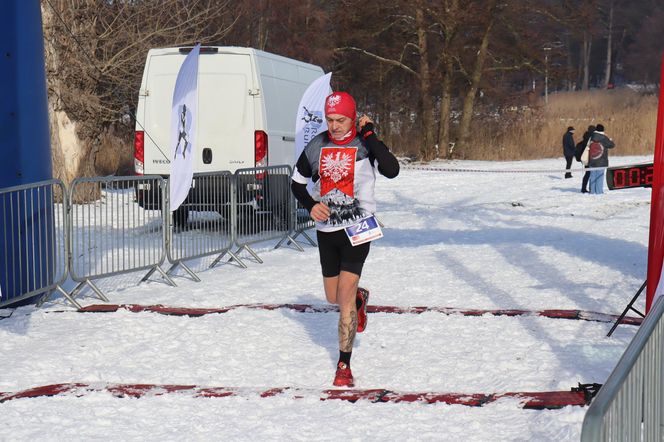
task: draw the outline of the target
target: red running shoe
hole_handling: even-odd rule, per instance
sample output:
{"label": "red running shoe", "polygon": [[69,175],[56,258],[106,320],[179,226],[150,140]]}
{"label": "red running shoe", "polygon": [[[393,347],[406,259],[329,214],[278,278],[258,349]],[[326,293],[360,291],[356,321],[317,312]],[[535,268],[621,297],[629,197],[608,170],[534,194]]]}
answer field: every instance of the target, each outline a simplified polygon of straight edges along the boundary
{"label": "red running shoe", "polygon": [[357,332],[361,333],[365,330],[367,323],[367,307],[369,296],[369,291],[363,288],[358,287],[356,298],[357,314],[358,319]]}
{"label": "red running shoe", "polygon": [[333,383],[334,386],[350,387],[354,387],[353,376],[351,370],[345,363],[339,361]]}

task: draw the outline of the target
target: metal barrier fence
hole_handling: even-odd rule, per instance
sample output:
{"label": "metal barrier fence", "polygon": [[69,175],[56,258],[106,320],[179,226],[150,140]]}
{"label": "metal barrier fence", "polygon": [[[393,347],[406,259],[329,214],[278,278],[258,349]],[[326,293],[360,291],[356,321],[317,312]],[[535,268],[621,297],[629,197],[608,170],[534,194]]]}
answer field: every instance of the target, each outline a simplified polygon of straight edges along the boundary
{"label": "metal barrier fence", "polygon": [[172,285],[176,285],[160,267],[166,259],[165,246],[165,223],[161,208],[164,200],[164,180],[159,176],[140,176],[135,177],[100,177],[75,179],[71,185],[69,197],[70,204],[69,245],[69,272],[72,279],[79,283],[69,295],[74,300],[85,285],[89,285],[101,300],[108,301],[105,296],[92,280],[119,274],[143,270],[150,270],[140,282],[147,280],[157,270]]}
{"label": "metal barrier fence", "polygon": [[291,167],[286,165],[260,168],[238,169],[235,174],[237,208],[236,213],[237,226],[235,241],[237,247],[236,256],[244,249],[259,263],[263,262],[249,245],[269,240],[279,240],[275,248],[279,247],[285,239],[289,239],[299,250],[303,250],[290,236],[295,227],[294,202],[290,188],[290,184],[292,173]]}
{"label": "metal barrier fence", "polygon": [[292,236],[291,241],[295,242],[298,236],[303,236],[309,244],[313,246],[317,246],[310,236],[305,231],[315,227],[315,222],[311,218],[308,211],[297,201],[295,200],[294,204],[296,204],[295,219],[295,224],[294,231]]}
{"label": "metal barrier fence", "polygon": [[[60,291],[76,308],[82,308],[75,299],[87,285],[100,300],[109,301],[93,280],[136,271],[147,270],[142,282],[158,271],[171,285],[176,286],[169,274],[179,265],[196,281],[201,280],[183,261],[218,254],[210,267],[214,266],[227,254],[241,266],[247,268],[238,255],[244,249],[259,263],[263,262],[250,246],[259,242],[277,240],[276,249],[285,241],[302,251],[295,238],[302,233],[314,247],[316,245],[303,231],[314,226],[305,209],[298,208],[290,189],[291,168],[285,165],[261,168],[241,169],[232,174],[228,172],[195,174],[188,200],[174,212],[170,212],[167,181],[158,176],[80,178],[73,181],[68,191],[60,181],[54,180],[0,190],[0,214],[5,221],[0,228],[0,267],[1,307],[44,293],[44,302],[54,290]],[[61,287],[68,275],[77,285],[69,293]],[[161,267],[167,259],[172,265],[166,273]]]}
{"label": "metal barrier fence", "polygon": [[59,290],[65,293],[60,287],[66,278],[67,271],[65,234],[66,230],[66,189],[60,180],[49,180],[32,184],[0,189],[0,219],[3,223],[0,227],[0,308],[15,303],[43,294],[47,295],[54,290]]}
{"label": "metal barrier fence", "polygon": [[[211,267],[228,254],[237,259],[231,250],[235,239],[236,213],[233,209],[236,205],[235,178],[230,172],[195,174],[192,183],[192,190],[183,204],[173,213],[169,211],[167,234],[167,256],[172,265],[166,273],[171,273],[177,266],[181,266],[196,282],[201,280],[183,261],[214,255],[218,255]],[[240,265],[246,267],[241,261],[237,260]]]}
{"label": "metal barrier fence", "polygon": [[614,441],[662,441],[664,436],[664,386],[662,369],[664,369],[664,297],[660,297],[650,311],[615,368],[591,404],[584,418],[581,440],[585,442]]}

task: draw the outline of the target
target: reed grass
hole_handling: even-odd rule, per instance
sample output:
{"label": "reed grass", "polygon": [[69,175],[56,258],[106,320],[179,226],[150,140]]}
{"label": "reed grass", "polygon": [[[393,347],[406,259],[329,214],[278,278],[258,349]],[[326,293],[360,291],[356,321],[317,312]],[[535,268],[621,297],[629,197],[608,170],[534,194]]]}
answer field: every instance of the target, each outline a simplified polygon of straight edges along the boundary
{"label": "reed grass", "polygon": [[457,156],[468,159],[483,160],[518,160],[562,157],[562,137],[569,125],[576,128],[574,139],[578,142],[589,125],[603,124],[607,135],[615,141],[616,147],[611,151],[611,155],[645,155],[653,153],[655,140],[658,98],[651,94],[644,94],[625,88],[617,90],[596,90],[585,92],[571,92],[550,94],[548,103],[544,103],[544,98],[534,105],[509,108],[496,117],[477,119],[474,124],[470,144],[461,152],[457,152]]}

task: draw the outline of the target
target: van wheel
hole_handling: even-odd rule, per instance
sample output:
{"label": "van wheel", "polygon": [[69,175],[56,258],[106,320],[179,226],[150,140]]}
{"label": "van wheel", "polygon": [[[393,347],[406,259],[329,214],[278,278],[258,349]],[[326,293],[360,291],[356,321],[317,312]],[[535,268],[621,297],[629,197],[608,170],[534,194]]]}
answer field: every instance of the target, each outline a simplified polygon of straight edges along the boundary
{"label": "van wheel", "polygon": [[229,205],[219,205],[221,206],[216,206],[216,210],[223,219],[226,224],[230,225],[231,221],[231,206]]}
{"label": "van wheel", "polygon": [[275,230],[287,232],[290,231],[291,227],[292,215],[284,206],[279,205],[274,207],[272,211],[272,219],[273,227]]}
{"label": "van wheel", "polygon": [[257,216],[254,209],[248,206],[239,206],[237,214],[237,233],[241,235],[252,235],[257,233],[261,230],[259,223],[260,217]]}
{"label": "van wheel", "polygon": [[271,214],[269,221],[270,225],[269,227],[279,231],[289,231],[291,227],[292,215],[289,211],[291,206],[290,201],[291,196],[290,187],[291,175],[279,174],[271,174],[268,178],[268,184],[267,188],[268,192],[269,210]]}
{"label": "van wheel", "polygon": [[173,227],[175,231],[179,231],[186,230],[188,225],[188,220],[189,210],[187,206],[182,205],[172,212],[172,219]]}

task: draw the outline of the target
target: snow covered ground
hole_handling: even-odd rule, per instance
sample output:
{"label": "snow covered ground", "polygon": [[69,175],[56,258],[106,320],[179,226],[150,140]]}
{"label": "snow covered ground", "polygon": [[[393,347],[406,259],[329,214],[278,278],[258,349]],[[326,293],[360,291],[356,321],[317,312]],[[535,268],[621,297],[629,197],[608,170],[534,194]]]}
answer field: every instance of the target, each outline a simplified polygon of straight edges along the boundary
{"label": "snow covered ground", "polygon": [[[561,173],[475,173],[404,170],[396,180],[378,179],[377,194],[385,237],[374,243],[362,279],[375,305],[503,309],[575,309],[620,314],[645,278],[649,221],[650,189],[628,189],[596,195],[580,194],[581,172],[566,180]],[[202,317],[178,317],[147,313],[76,313],[59,299],[40,308],[29,307],[0,311],[0,392],[10,392],[48,384],[73,382],[182,384],[206,387],[240,387],[259,392],[276,386],[318,391],[330,388],[337,356],[337,313],[301,313],[286,309],[267,311],[244,308]],[[197,398],[182,393],[137,398],[117,398],[104,391],[85,394],[10,400],[0,404],[1,440],[418,440],[519,441],[578,440],[586,407],[569,407],[556,410],[523,410],[518,399],[508,398],[479,407],[440,404],[321,401],[315,394],[298,399],[286,394],[261,399],[258,393],[226,398]],[[638,328],[624,324],[608,339],[609,323],[524,316],[459,316],[430,312],[421,314],[371,313],[366,332],[357,337],[352,363],[357,389],[382,388],[400,392],[479,393],[568,390],[579,383],[604,382]],[[220,307],[245,303],[288,303],[325,304],[316,248],[305,246],[305,253],[261,243],[256,248],[265,264],[247,260],[248,270],[229,264],[206,270],[212,258],[191,263],[203,281],[196,284],[182,272],[174,288],[157,280],[136,286],[142,274],[125,275],[98,281],[112,303],[155,304],[184,307]],[[503,163],[465,161],[437,163],[438,167],[492,170],[544,170],[561,168],[563,159]],[[651,160],[645,157],[613,157],[612,165],[637,163]],[[82,304],[100,303],[92,298],[83,298]]]}

